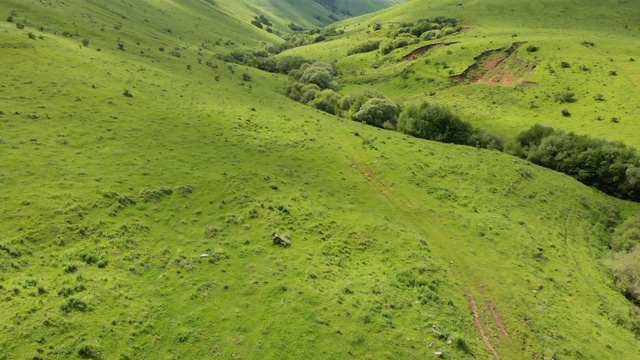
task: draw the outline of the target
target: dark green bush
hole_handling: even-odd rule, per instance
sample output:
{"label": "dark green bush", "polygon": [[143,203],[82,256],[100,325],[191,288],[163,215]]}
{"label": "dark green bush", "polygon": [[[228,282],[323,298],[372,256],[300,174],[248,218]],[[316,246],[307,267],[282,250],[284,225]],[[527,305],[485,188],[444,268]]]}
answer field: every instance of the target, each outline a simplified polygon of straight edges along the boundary
{"label": "dark green bush", "polygon": [[447,143],[462,144],[469,144],[469,140],[475,131],[472,125],[462,120],[448,109],[438,105],[431,105],[425,102],[420,106],[409,106],[400,116],[398,123],[398,129],[401,131],[416,137]]}
{"label": "dark green bush", "polygon": [[513,154],[525,158],[535,163],[567,174],[587,185],[592,186],[610,195],[640,202],[640,157],[633,148],[628,147],[621,142],[614,142],[566,132],[539,125],[535,125],[517,136],[515,146],[509,151]]}
{"label": "dark green bush", "polygon": [[251,24],[261,29],[263,28],[263,27],[262,23],[257,19],[255,19],[251,21]]}
{"label": "dark green bush", "polygon": [[95,346],[86,344],[81,346],[78,349],[78,356],[85,359],[95,359],[93,360],[101,359],[101,353],[99,349]]}

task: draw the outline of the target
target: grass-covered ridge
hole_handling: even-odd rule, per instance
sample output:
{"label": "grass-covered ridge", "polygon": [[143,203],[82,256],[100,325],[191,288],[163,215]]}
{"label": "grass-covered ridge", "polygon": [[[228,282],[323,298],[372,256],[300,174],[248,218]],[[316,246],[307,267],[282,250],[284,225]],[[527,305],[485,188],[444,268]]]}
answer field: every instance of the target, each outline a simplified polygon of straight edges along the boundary
{"label": "grass-covered ridge", "polygon": [[[216,60],[214,55],[282,41],[263,30],[210,8],[207,2],[125,2],[98,4],[71,0],[52,8],[35,2],[0,1],[14,22],[0,21],[4,81],[0,90],[0,303],[0,358],[15,358],[395,358],[433,357],[440,350],[449,358],[492,358],[473,316],[472,298],[482,329],[501,358],[633,358],[637,352],[633,307],[617,290],[601,263],[611,239],[610,228],[639,209],[638,205],[612,199],[560,174],[498,152],[434,143],[331,116],[288,99],[284,94],[285,76]],[[291,236],[291,248],[272,246],[271,233]],[[344,75],[349,71],[343,58],[337,67]],[[384,93],[395,97],[398,92],[389,86]]]}

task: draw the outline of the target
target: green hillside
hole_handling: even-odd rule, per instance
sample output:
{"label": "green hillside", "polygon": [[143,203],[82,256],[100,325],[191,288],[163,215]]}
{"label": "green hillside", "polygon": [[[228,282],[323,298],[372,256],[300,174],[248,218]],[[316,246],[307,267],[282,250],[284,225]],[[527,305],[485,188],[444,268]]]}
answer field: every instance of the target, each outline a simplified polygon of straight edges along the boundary
{"label": "green hillside", "polygon": [[[637,80],[640,76],[640,51],[636,45],[640,34],[640,8],[634,2],[604,1],[575,1],[571,2],[537,1],[518,2],[501,0],[479,1],[425,1],[413,0],[382,12],[348,20],[336,25],[346,30],[347,35],[339,39],[289,51],[288,55],[312,53],[321,60],[337,60],[343,77],[339,80],[345,93],[361,88],[378,88],[389,96],[407,101],[425,98],[452,106],[464,118],[480,126],[506,136],[512,136],[526,127],[539,123],[595,136],[622,140],[634,146],[639,146],[638,129],[640,91]],[[456,17],[463,29],[460,33],[425,41],[398,48],[386,56],[376,52],[347,56],[348,50],[368,40],[387,40],[402,23],[438,16]],[[455,82],[452,78],[478,63],[474,59],[487,51],[508,49],[515,43],[523,44],[502,66],[477,81]],[[436,47],[407,61],[402,59],[423,46],[449,43]],[[555,100],[556,94],[574,93],[576,102],[564,104]],[[566,107],[572,116],[565,117],[560,113]],[[381,30],[372,31],[374,24],[382,24]],[[529,46],[535,46],[536,52],[526,51]]]}
{"label": "green hillside", "polygon": [[[396,359],[435,358],[442,351],[445,358],[632,359],[638,355],[638,309],[622,295],[603,264],[614,227],[640,210],[640,205],[611,198],[561,174],[499,152],[425,141],[328,114],[288,99],[283,92],[288,77],[221,61],[215,56],[283,43],[281,38],[249,23],[254,16],[294,21],[264,7],[246,7],[247,2],[187,1],[53,2],[0,0],[0,59],[0,200],[0,359],[180,359],[203,358],[264,359]],[[417,89],[419,70],[437,79],[434,100],[450,104],[475,123],[511,134],[534,122],[507,101],[535,96],[521,91],[548,92],[560,86],[545,74],[537,88],[473,84],[445,87],[446,70],[427,68],[423,58],[406,63],[391,61],[375,70],[360,65],[376,61],[373,53],[345,56],[355,41],[377,36],[368,24],[396,22],[402,9],[415,11],[441,3],[414,0],[369,17],[345,22],[346,37],[284,52],[325,60],[337,59],[343,93],[374,86],[395,99],[413,102],[431,88]],[[511,30],[498,42],[498,21],[459,15],[470,4],[442,8],[476,29],[452,36],[457,50],[451,55],[439,47],[433,56],[455,56],[460,66],[488,48],[511,45]],[[626,45],[637,29],[615,32],[608,41],[589,32],[596,50],[573,44],[580,34],[560,45],[577,51],[566,58],[573,63],[592,50],[599,54],[594,64]],[[617,79],[631,85],[624,91],[610,84],[606,99],[637,93],[634,64],[615,54]],[[582,131],[635,143],[631,115],[624,115],[615,131],[587,123]],[[521,56],[538,56],[544,64],[551,39],[518,29],[518,40],[540,43],[540,52]],[[575,115],[554,126],[578,130],[581,99],[571,110]],[[273,232],[290,237],[293,246],[284,248],[272,244]],[[417,67],[409,80],[395,79],[404,66]],[[633,101],[615,100],[619,107],[633,115]],[[573,68],[557,81],[571,81],[582,75]],[[498,104],[475,100],[470,96],[490,97],[493,92]],[[421,44],[391,52],[396,59]]]}

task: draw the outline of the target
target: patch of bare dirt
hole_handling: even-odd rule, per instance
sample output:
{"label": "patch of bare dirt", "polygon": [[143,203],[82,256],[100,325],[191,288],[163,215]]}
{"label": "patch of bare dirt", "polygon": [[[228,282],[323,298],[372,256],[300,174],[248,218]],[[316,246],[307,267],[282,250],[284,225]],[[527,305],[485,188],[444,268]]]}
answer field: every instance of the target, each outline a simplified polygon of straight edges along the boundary
{"label": "patch of bare dirt", "polygon": [[497,49],[487,51],[474,58],[475,62],[459,75],[452,76],[451,79],[461,82],[477,82],[495,84],[525,86],[530,86],[537,85],[537,83],[524,80],[535,73],[536,66],[517,58],[516,51],[522,43],[515,43],[507,49]]}
{"label": "patch of bare dirt", "polygon": [[416,49],[411,52],[403,57],[403,60],[413,60],[419,56],[435,48],[441,47],[448,46],[459,43],[460,42],[451,42],[447,43],[439,43],[426,45]]}

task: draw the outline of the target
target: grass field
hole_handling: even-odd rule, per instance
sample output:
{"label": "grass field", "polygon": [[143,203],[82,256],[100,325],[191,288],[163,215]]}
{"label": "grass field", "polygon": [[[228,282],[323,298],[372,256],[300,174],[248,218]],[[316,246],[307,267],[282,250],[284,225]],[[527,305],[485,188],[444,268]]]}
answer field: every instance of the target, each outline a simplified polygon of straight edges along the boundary
{"label": "grass field", "polygon": [[[36,1],[0,0],[1,7],[14,21],[0,23],[0,201],[0,359],[44,358],[139,359],[228,358],[243,359],[398,359],[431,358],[441,351],[450,359],[494,358],[479,329],[502,359],[634,359],[639,348],[632,329],[635,308],[618,292],[604,266],[611,226],[640,210],[638,204],[614,199],[557,173],[498,152],[429,142],[335,117],[289,100],[282,92],[287,77],[215,60],[213,55],[282,41],[248,23],[242,10],[222,1],[162,1],[97,3],[77,0],[45,5]],[[518,56],[541,69],[526,80],[539,83],[535,88],[476,83],[451,86],[447,69],[434,69],[421,58],[406,63],[391,61],[375,70],[361,66],[375,61],[374,53],[337,57],[344,93],[360,88],[378,87],[389,96],[409,102],[425,97],[450,105],[472,122],[509,136],[536,122],[558,121],[554,126],[638,144],[633,115],[637,113],[637,65],[626,57],[640,57],[629,43],[638,30],[612,31],[609,38],[591,32],[576,18],[570,38],[555,40],[532,29],[544,25],[540,17],[519,30],[517,40],[538,44],[537,53],[518,52]],[[491,7],[508,2],[413,2],[346,23],[347,38],[290,51],[323,60],[374,34],[364,32],[368,21],[396,21],[411,8],[415,14],[431,6],[460,17],[474,29],[450,38],[461,43],[430,52],[432,64],[446,59],[454,73],[462,72],[483,51],[512,45],[510,26],[486,15],[510,11]],[[579,102],[570,105],[573,116],[565,119],[547,95],[579,80],[586,85],[574,86]],[[291,248],[272,246],[271,233],[291,236]],[[608,98],[601,108],[583,106],[596,91]],[[620,116],[621,122],[584,120],[593,110],[605,117]],[[394,77],[408,65],[415,71],[407,82]],[[556,62],[571,61],[572,68],[561,69]],[[586,75],[577,67],[584,63],[592,68]],[[394,60],[412,48],[393,51]],[[593,48],[580,45],[585,39],[597,44]],[[541,102],[538,108],[526,108],[529,101]],[[548,64],[556,70],[555,76],[543,70]]]}

